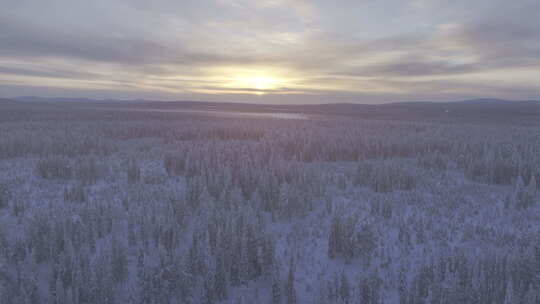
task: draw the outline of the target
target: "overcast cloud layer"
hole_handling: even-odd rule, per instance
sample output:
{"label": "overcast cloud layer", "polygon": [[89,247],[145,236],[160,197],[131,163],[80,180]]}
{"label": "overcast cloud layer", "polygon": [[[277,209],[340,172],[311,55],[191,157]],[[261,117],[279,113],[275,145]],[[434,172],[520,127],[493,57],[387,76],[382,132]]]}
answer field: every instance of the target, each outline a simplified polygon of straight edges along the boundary
{"label": "overcast cloud layer", "polygon": [[0,0],[0,97],[27,95],[103,98],[130,98],[288,103],[347,102],[371,103],[410,100],[452,100],[481,97],[494,97],[518,100],[540,98],[540,3],[536,0],[455,0],[308,1],[300,0],[182,0],[114,0],[75,1],[71,0]]}

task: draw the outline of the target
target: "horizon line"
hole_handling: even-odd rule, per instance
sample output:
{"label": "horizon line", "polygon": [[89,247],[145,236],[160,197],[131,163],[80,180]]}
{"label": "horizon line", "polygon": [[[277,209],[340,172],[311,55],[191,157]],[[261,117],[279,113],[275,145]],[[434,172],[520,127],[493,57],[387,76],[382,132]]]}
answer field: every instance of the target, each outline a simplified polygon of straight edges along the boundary
{"label": "horizon line", "polygon": [[9,100],[17,102],[31,102],[31,99],[39,99],[46,100],[49,102],[78,102],[86,101],[91,102],[130,102],[179,103],[183,102],[198,103],[227,104],[239,104],[269,106],[290,106],[337,105],[382,105],[393,104],[416,103],[425,103],[442,104],[449,103],[472,102],[502,102],[515,103],[540,102],[540,99],[536,99],[516,100],[500,98],[489,98],[485,97],[461,99],[446,101],[438,100],[413,100],[391,101],[375,103],[355,102],[332,102],[283,104],[279,103],[263,103],[239,101],[218,101],[196,100],[179,100],[147,99],[102,98],[80,97],[55,97],[33,96],[15,96],[11,97],[4,97],[0,99]]}

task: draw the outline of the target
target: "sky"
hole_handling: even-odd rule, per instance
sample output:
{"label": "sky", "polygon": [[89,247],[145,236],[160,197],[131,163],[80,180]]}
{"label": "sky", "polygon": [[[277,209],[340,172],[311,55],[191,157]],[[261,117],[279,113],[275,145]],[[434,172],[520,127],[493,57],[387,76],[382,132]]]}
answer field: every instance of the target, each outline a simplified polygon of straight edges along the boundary
{"label": "sky", "polygon": [[536,0],[342,0],[338,1],[318,0],[91,0],[0,0],[0,97],[28,96],[171,100],[194,100],[288,104],[349,102],[374,103],[405,101],[443,101],[491,97],[515,100],[540,99],[540,1]]}

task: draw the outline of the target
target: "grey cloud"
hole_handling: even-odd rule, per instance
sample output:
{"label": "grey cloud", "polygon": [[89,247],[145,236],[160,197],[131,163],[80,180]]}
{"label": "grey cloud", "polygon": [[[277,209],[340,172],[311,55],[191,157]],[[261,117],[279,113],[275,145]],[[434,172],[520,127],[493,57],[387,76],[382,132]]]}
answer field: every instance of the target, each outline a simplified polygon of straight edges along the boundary
{"label": "grey cloud", "polygon": [[[505,68],[533,67],[540,66],[540,27],[533,24],[506,24],[492,20],[483,20],[482,23],[461,24],[447,32],[436,32],[429,35],[405,35],[380,39],[359,44],[336,52],[344,56],[348,56],[343,67],[334,71],[334,73],[352,76],[398,76],[405,77],[409,76],[452,75],[489,71]],[[386,60],[382,63],[359,65],[346,65],[350,58],[368,57],[375,54],[382,54],[386,52],[398,52],[403,54],[397,59]],[[449,43],[453,43],[459,46],[455,49],[449,49],[444,45]],[[462,64],[463,59],[468,57],[475,58]]]}
{"label": "grey cloud", "polygon": [[364,68],[360,68],[348,75],[379,76],[415,76],[438,75],[447,75],[460,74],[479,71],[479,70],[483,69],[476,64],[453,64],[442,61],[421,61],[404,59],[399,61],[369,66]]}
{"label": "grey cloud", "polygon": [[530,24],[501,23],[496,20],[489,20],[479,24],[470,24],[457,28],[455,32],[451,33],[449,39],[455,39],[486,59],[510,64],[522,62],[525,60],[530,60],[538,62],[540,51],[540,25]]}
{"label": "grey cloud", "polygon": [[[14,1],[0,15],[0,74],[49,78],[70,78],[82,80],[100,77],[107,80],[118,94],[128,94],[123,88],[135,89],[149,78],[153,79],[152,88],[172,89],[176,83],[179,89],[197,88],[209,91],[223,83],[204,79],[207,67],[279,68],[305,79],[298,80],[333,78],[333,82],[355,90],[355,82],[361,85],[369,78],[373,85],[393,89],[403,96],[435,96],[438,92],[455,91],[477,94],[484,92],[513,92],[517,97],[518,91],[485,86],[478,80],[467,84],[456,82],[452,78],[479,72],[495,72],[501,69],[540,67],[540,22],[536,16],[540,10],[540,2],[533,0],[522,0],[517,3],[502,0],[454,1],[430,0],[421,8],[411,8],[410,1],[387,0],[374,2],[358,1],[343,1],[338,4],[326,1],[280,0],[267,3],[242,0],[203,1],[191,0],[184,1],[160,0],[154,2],[118,0],[113,3],[103,0],[80,3],[64,0],[50,0],[54,8],[40,14],[42,2]],[[339,96],[343,99],[366,96],[379,100],[379,95],[319,90],[313,81],[304,93],[325,96]],[[39,68],[22,65],[12,66],[2,63],[10,61],[46,61],[50,58],[68,62],[71,70],[44,64]],[[447,79],[434,82],[411,82],[408,77],[435,76]],[[265,91],[268,95],[299,90],[291,87]],[[234,88],[229,91],[260,92],[252,88]],[[169,80],[169,76],[183,76],[185,80]],[[521,89],[529,95],[537,91]],[[386,93],[391,98],[398,93]],[[455,25],[444,27],[447,22]]]}
{"label": "grey cloud", "polygon": [[0,74],[5,74],[21,76],[32,76],[36,77],[57,78],[64,78],[89,79],[93,78],[102,77],[103,75],[92,73],[79,71],[51,69],[47,70],[41,70],[22,68],[4,66],[0,66]]}
{"label": "grey cloud", "polygon": [[27,24],[8,18],[0,18],[0,56],[5,56],[18,58],[25,57],[44,57],[71,58],[102,62],[133,65],[156,64],[200,65],[217,64],[247,64],[266,60],[264,58],[242,55],[232,55],[190,50],[177,46],[169,46],[147,39],[136,37],[120,37],[108,36],[103,33],[72,33],[68,31],[52,30],[46,27],[41,28]]}
{"label": "grey cloud", "polygon": [[106,37],[100,36],[94,33],[71,33],[67,31],[50,31],[46,27],[42,28],[7,18],[0,18],[0,55],[19,57],[23,56],[38,57],[63,57],[80,58],[89,60],[93,60],[117,62],[131,62],[152,60],[160,55],[164,53],[164,48],[152,42],[141,39],[118,38]]}
{"label": "grey cloud", "polygon": [[[538,38],[539,31],[523,25],[515,26],[493,22],[463,25],[439,39],[453,39],[463,44],[470,51],[480,55],[483,61],[475,64],[453,64],[450,55],[449,62],[428,60],[411,59],[415,53],[430,52],[439,55],[445,51],[437,49],[437,45],[430,44],[431,34],[422,33],[410,33],[368,40],[350,39],[348,32],[337,35],[327,31],[317,32],[298,45],[278,47],[273,53],[262,52],[256,53],[249,52],[232,54],[226,50],[193,50],[175,43],[166,44],[152,40],[153,37],[136,37],[107,35],[107,33],[73,33],[67,30],[55,30],[45,27],[33,26],[12,18],[2,17],[0,21],[0,55],[19,57],[40,57],[47,56],[72,58],[137,66],[160,73],[159,66],[169,64],[191,66],[220,65],[279,65],[301,69],[325,72],[334,71],[341,66],[344,75],[392,75],[397,76],[440,75],[472,72],[502,65],[527,64],[538,60],[538,47],[527,43]],[[397,51],[409,54],[397,61],[391,61],[369,67],[357,68],[351,67],[350,61],[366,58],[382,53]]]}

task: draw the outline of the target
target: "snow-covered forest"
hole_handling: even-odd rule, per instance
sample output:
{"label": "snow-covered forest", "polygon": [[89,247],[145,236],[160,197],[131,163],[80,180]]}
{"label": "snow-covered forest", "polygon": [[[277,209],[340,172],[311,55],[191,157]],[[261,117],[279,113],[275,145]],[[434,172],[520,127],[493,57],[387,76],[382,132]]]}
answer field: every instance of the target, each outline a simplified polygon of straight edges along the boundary
{"label": "snow-covered forest", "polygon": [[0,114],[0,304],[37,303],[329,303],[453,303],[540,304],[540,127],[524,126],[319,118],[315,119],[277,119],[261,117],[208,117],[182,113],[90,110],[70,106],[46,105],[51,110],[11,110]]}

